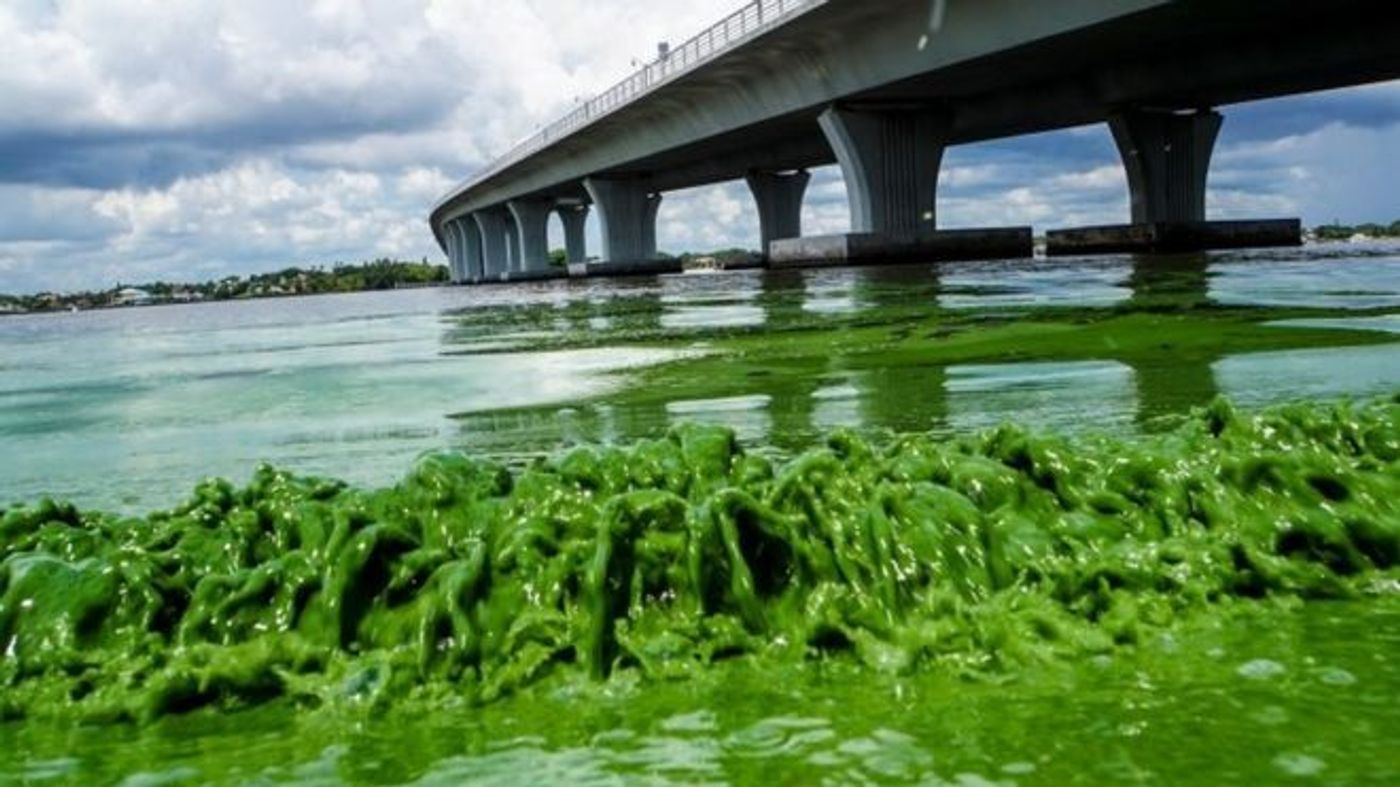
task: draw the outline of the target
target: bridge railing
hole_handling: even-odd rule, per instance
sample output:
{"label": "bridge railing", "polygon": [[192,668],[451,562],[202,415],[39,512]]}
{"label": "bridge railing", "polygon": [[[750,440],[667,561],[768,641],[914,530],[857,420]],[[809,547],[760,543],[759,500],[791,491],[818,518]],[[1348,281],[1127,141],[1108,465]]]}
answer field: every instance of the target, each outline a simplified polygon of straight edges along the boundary
{"label": "bridge railing", "polygon": [[612,87],[522,141],[457,187],[434,208],[439,207],[457,194],[492,177],[512,165],[608,115],[626,105],[727,52],[809,10],[824,4],[829,0],[755,0],[726,18],[659,57]]}

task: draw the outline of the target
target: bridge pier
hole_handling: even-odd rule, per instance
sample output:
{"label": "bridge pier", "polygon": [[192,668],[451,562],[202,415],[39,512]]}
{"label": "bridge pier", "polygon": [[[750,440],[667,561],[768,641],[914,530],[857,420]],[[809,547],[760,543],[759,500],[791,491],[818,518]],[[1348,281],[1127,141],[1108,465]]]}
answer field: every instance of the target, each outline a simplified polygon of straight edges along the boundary
{"label": "bridge pier", "polygon": [[770,244],[775,240],[801,237],[801,210],[806,189],[811,177],[808,171],[800,170],[792,173],[760,172],[756,171],[748,173],[746,180],[757,206],[760,220],[761,252],[764,258],[768,257]]}
{"label": "bridge pier", "polygon": [[463,242],[462,263],[463,281],[474,283],[482,281],[485,275],[482,234],[478,223],[470,216],[465,216],[458,220],[458,230]]}
{"label": "bridge pier", "polygon": [[938,231],[936,211],[937,183],[943,154],[953,126],[953,116],[945,107],[934,105],[867,108],[830,107],[819,116],[819,124],[838,161],[848,192],[852,230],[849,234],[772,241],[768,251],[771,266],[841,265],[859,262],[932,262],[936,260],[1029,257],[1034,249],[1030,227]]}
{"label": "bridge pier", "polygon": [[449,278],[452,283],[462,283],[467,279],[463,272],[462,255],[464,251],[464,245],[459,233],[458,220],[451,220],[443,224],[444,244],[448,258]]}
{"label": "bridge pier", "polygon": [[444,225],[451,277],[453,283],[478,283],[482,276],[482,236],[476,220],[470,214],[452,220]]}
{"label": "bridge pier", "polygon": [[1207,180],[1214,147],[1224,120],[1221,114],[1213,110],[1176,111],[1132,108],[1111,115],[1108,122],[1126,172],[1129,188],[1131,224],[1052,231],[1047,236],[1047,253],[1052,255],[1143,251],[1181,252],[1252,246],[1292,246],[1301,245],[1301,224],[1295,220],[1275,220],[1209,223],[1206,219]]}
{"label": "bridge pier", "polygon": [[590,177],[584,180],[584,185],[599,213],[602,240],[601,261],[587,266],[589,275],[618,275],[680,272],[679,262],[657,260],[656,220],[663,195],[652,192],[646,179],[634,179]]}
{"label": "bridge pier", "polygon": [[558,205],[557,210],[564,228],[566,255],[566,262],[571,265],[584,264],[587,260],[586,237],[586,224],[590,209],[587,204],[579,205]]}
{"label": "bridge pier", "polygon": [[1132,223],[1204,221],[1207,179],[1214,147],[1223,122],[1222,116],[1216,111],[1199,111],[1183,114],[1173,112],[1144,110],[1128,110],[1111,116],[1109,125],[1127,173],[1130,194]]}
{"label": "bridge pier", "polygon": [[481,281],[502,281],[511,271],[511,253],[513,222],[508,211],[498,207],[477,211],[473,215],[480,231],[482,241],[483,263]]}
{"label": "bridge pier", "polygon": [[510,280],[528,280],[552,278],[564,275],[563,271],[552,268],[549,257],[548,240],[548,219],[555,209],[555,201],[548,199],[521,199],[508,202],[507,207],[513,218],[518,232],[518,244],[515,248],[516,257],[509,276]]}
{"label": "bridge pier", "polygon": [[501,278],[502,282],[509,280],[510,275],[522,269],[522,262],[520,258],[521,240],[520,228],[509,208],[502,208],[502,214],[507,235],[506,248],[507,265]]}
{"label": "bridge pier", "polygon": [[818,122],[839,163],[848,191],[853,233],[915,233],[936,228],[936,199],[937,181],[945,144],[952,122],[951,114],[940,108],[860,110],[831,107],[819,117]]}

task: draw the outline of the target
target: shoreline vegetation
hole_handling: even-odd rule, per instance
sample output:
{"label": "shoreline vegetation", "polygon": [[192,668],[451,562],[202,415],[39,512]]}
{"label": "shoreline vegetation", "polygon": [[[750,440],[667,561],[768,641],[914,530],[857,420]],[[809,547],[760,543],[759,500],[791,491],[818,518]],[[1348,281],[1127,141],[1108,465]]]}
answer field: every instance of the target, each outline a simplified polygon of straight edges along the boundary
{"label": "shoreline vegetation", "polygon": [[905,675],[928,670],[992,681],[1034,665],[1130,651],[1170,632],[1187,637],[1192,624],[1297,602],[1389,598],[1400,578],[1400,400],[1399,396],[1361,404],[1296,403],[1248,414],[1219,398],[1169,433],[1133,439],[1073,439],[1007,426],[950,440],[915,434],[875,443],[838,430],[817,447],[782,463],[743,449],[728,429],[687,425],[627,447],[586,446],[517,471],[458,453],[428,456],[394,487],[372,490],[260,468],[246,487],[211,478],[177,509],[136,518],[84,511],[49,499],[0,511],[0,720],[63,718],[94,723],[146,722],[199,709],[240,710],[280,701],[300,709],[484,704],[552,679],[603,681],[622,672],[651,682],[693,678],[735,657],[788,670],[815,661],[849,663],[869,672]]}
{"label": "shoreline vegetation", "polygon": [[[425,260],[415,262],[382,258],[357,264],[337,264],[328,269],[321,266],[291,267],[275,272],[236,276],[195,284],[159,281],[134,285],[119,283],[107,290],[66,293],[46,292],[28,295],[0,294],[0,316],[159,305],[373,291],[446,285],[451,280],[448,267]],[[1356,225],[1328,224],[1307,231],[1306,240],[1323,243],[1400,239],[1400,219],[1388,225],[1369,223]],[[723,268],[754,261],[757,253],[737,247],[704,254],[689,252],[674,257],[688,264],[698,263]],[[564,265],[564,251],[551,250],[551,265]]]}
{"label": "shoreline vegetation", "polygon": [[374,291],[442,285],[449,281],[448,267],[423,260],[419,262],[403,261],[383,258],[357,264],[338,264],[328,269],[320,266],[287,268],[276,272],[228,277],[196,284],[160,281],[136,285],[119,283],[109,290],[68,293],[49,292],[23,296],[0,294],[0,315],[76,311],[112,308]]}

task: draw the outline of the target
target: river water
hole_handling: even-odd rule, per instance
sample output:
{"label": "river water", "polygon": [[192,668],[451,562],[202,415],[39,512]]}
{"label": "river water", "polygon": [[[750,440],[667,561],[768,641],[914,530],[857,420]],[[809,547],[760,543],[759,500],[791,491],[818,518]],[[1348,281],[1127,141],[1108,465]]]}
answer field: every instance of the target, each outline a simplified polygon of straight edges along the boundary
{"label": "river water", "polygon": [[1313,317],[1325,324],[1400,332],[1400,318],[1374,312],[1400,308],[1400,247],[1343,246],[1193,259],[1154,281],[1152,263],[1125,258],[686,276],[496,287],[432,289],[19,317],[0,320],[0,500],[19,501],[51,495],[87,506],[140,512],[173,505],[207,475],[245,480],[258,462],[374,486],[394,482],[421,453],[454,448],[511,460],[546,454],[578,441],[630,442],[687,419],[729,424],[749,443],[800,447],[821,432],[845,426],[902,431],[967,431],[1010,420],[1037,426],[1130,432],[1224,394],[1251,406],[1298,398],[1367,397],[1400,389],[1400,351],[1389,345],[1184,355],[1171,351],[1124,359],[1107,346],[1080,360],[1015,363],[992,357],[948,365],[901,358],[846,368],[832,361],[771,380],[725,381],[638,397],[636,369],[706,350],[709,340],[732,331],[839,330],[934,311],[1003,315],[1036,308],[1152,309],[1151,298],[1198,299],[1205,303],[1366,311],[1365,318]]}
{"label": "river water", "polygon": [[[1161,260],[1129,257],[709,275],[409,291],[17,317],[0,320],[0,502],[60,497],[91,507],[139,513],[174,505],[204,476],[246,479],[258,462],[365,485],[393,484],[424,452],[462,450],[519,464],[583,441],[629,442],[691,419],[729,425],[755,451],[796,452],[832,429],[959,434],[1009,421],[1066,432],[1129,435],[1159,431],[1221,394],[1248,408],[1286,401],[1390,396],[1399,390],[1400,246],[1342,245]],[[55,729],[38,725],[0,725],[0,783],[176,783],[794,783],[1058,784],[1145,783],[1396,783],[1400,770],[1400,611],[1389,602],[1322,605],[1190,642],[1153,642],[1130,656],[1058,668],[993,686],[933,675],[899,679],[817,667],[775,676],[737,664],[680,684],[558,685],[480,709],[446,709],[430,718],[303,716],[279,706],[230,717],[208,714],[168,718],[149,728]],[[1114,315],[1131,320],[1184,311],[1219,324],[1191,346],[1098,336],[1092,344],[1037,350],[1040,334]],[[926,357],[900,343],[932,313],[963,334],[982,323],[1014,339]],[[1240,314],[1267,325],[1264,338],[1240,333]],[[1291,327],[1322,330],[1277,342]],[[877,334],[888,347],[858,346]]]}

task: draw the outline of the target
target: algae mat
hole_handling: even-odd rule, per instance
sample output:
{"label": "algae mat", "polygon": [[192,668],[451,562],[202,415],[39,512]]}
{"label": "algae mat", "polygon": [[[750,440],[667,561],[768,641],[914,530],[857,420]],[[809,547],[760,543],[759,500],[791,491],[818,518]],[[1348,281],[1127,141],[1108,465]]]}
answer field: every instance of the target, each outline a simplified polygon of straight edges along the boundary
{"label": "algae mat", "polygon": [[[503,706],[590,717],[597,741],[572,753],[564,741],[486,737],[464,762],[447,755],[345,772],[334,745],[302,755],[337,778],[393,781],[490,775],[503,758],[534,778],[565,777],[582,750],[599,775],[665,773],[650,745],[673,746],[682,782],[708,761],[712,777],[748,779],[805,767],[885,780],[1043,778],[1076,761],[1089,775],[1132,763],[1082,763],[1072,742],[1103,722],[1119,734],[1156,723],[1151,704],[1120,684],[1178,684],[1166,722],[1225,703],[1262,716],[1245,726],[1286,729],[1300,711],[1287,692],[1318,692],[1355,710],[1353,722],[1279,749],[1241,777],[1394,774],[1395,624],[1400,538],[1400,403],[1296,405],[1244,416],[1221,399],[1169,434],[1131,440],[1058,438],[1007,427],[947,442],[916,435],[877,445],[845,432],[783,464],[743,451],[728,430],[690,426],[628,448],[585,448],[519,472],[454,454],[428,458],[397,487],[372,492],[262,469],[245,489],[211,480],[178,510],[135,520],[87,513],[49,501],[4,512],[0,596],[0,713],[28,723],[5,728],[18,742],[73,721],[178,730],[183,713],[217,726],[215,710],[282,728],[318,719],[346,732],[345,717],[393,728],[436,713],[476,729]],[[1003,733],[1051,759],[1012,759],[1012,748],[981,751],[986,767],[950,774],[918,738],[897,729],[859,725],[893,713],[927,732],[952,722],[993,740]],[[1085,729],[993,732],[984,719],[1004,701],[1058,704]],[[1353,650],[1289,640],[1325,609],[1338,610],[1343,631],[1365,621]],[[649,744],[627,723],[608,738],[593,715],[611,707],[628,723],[633,705],[671,736]],[[810,716],[775,716],[781,694],[837,705]],[[1193,698],[1191,682],[1225,673],[1244,683],[1228,693]],[[1057,759],[1036,735],[1063,735],[1070,749]],[[173,769],[152,777],[199,780],[220,773]],[[1240,661],[1240,631],[1262,656]],[[74,765],[29,759],[63,777]],[[686,740],[713,755],[698,766]]]}

